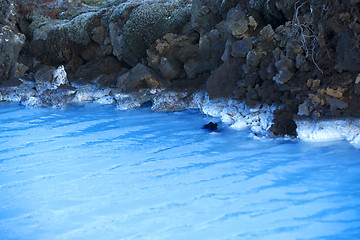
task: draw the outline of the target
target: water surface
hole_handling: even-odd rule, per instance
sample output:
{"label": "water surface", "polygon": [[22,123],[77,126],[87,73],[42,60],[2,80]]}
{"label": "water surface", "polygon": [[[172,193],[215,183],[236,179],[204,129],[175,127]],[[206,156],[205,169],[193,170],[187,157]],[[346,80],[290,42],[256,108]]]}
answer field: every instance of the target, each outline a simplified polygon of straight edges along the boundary
{"label": "water surface", "polygon": [[113,106],[87,105],[69,107],[65,109],[31,109],[7,103],[0,103],[0,239],[34,240],[61,239],[108,239],[275,239],[360,239],[360,152],[346,142],[310,143],[293,140],[255,140],[249,137],[249,131],[234,131],[222,125],[222,132],[211,133],[201,129],[202,125],[212,120],[196,111],[189,111],[173,113],[156,113],[147,108],[117,112]]}

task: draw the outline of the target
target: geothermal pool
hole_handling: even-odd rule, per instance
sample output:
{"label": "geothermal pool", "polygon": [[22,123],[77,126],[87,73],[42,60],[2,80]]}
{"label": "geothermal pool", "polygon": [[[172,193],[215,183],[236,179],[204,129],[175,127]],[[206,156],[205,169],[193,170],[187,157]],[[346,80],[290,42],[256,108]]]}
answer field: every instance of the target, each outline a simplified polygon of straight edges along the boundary
{"label": "geothermal pool", "polygon": [[220,120],[208,117],[195,110],[169,113],[153,112],[147,107],[134,110],[118,111],[115,107],[92,104],[70,106],[63,109],[39,108],[26,108],[13,103],[0,103],[0,239],[32,240],[147,239],[247,239],[265,240],[320,239],[360,239],[360,151],[344,141],[315,143],[291,139],[253,139],[249,130],[236,131],[221,123],[219,132],[209,132],[200,128],[207,122]]}

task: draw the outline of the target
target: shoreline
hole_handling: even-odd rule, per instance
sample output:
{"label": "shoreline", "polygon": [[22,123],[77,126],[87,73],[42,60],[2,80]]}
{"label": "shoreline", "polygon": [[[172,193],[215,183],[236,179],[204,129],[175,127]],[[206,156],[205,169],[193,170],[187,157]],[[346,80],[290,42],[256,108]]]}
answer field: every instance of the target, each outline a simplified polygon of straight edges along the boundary
{"label": "shoreline", "polygon": [[[43,107],[60,109],[72,104],[87,104],[96,103],[102,105],[113,105],[116,110],[126,110],[139,108],[145,104],[151,103],[151,111],[170,112],[183,111],[189,109],[195,109],[205,115],[216,118],[229,127],[235,130],[250,129],[253,138],[280,138],[272,133],[270,129],[273,124],[274,112],[282,107],[270,106],[266,105],[262,106],[250,107],[243,101],[222,98],[210,99],[205,91],[201,91],[193,93],[181,92],[172,92],[165,90],[150,91],[146,90],[142,92],[128,93],[116,93],[115,89],[104,89],[91,85],[77,86],[78,88],[71,88],[71,94],[65,94],[66,96],[71,95],[72,97],[67,99],[60,97],[64,95],[62,88],[53,90],[51,94],[60,96],[57,102],[49,98],[38,96],[45,93],[35,92],[33,88],[26,84],[15,87],[0,88],[0,102],[13,102],[28,107],[42,108]],[[340,140],[344,140],[350,143],[355,148],[360,149],[360,119],[352,118],[337,118],[315,119],[303,117],[294,120],[297,126],[297,135],[295,139],[311,142],[323,142]],[[48,99],[48,102],[43,102],[44,99]]]}

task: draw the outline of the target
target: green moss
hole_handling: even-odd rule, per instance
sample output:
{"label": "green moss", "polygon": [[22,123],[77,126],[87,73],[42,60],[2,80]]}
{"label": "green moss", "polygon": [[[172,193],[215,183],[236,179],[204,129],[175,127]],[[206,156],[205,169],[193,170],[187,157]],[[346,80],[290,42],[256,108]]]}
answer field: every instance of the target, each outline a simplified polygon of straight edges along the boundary
{"label": "green moss", "polygon": [[165,35],[166,33],[173,32],[184,25],[190,18],[191,4],[186,1],[177,1],[179,2],[149,3],[143,4],[132,11],[130,17],[123,27],[123,35],[125,40],[133,52],[135,52],[140,57],[144,56],[146,51],[154,41]]}

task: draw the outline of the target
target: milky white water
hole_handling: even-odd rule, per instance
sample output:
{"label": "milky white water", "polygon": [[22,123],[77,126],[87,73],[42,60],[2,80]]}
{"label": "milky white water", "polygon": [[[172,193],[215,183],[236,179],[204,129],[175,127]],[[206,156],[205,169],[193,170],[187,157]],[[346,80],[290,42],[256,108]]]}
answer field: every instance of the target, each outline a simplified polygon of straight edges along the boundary
{"label": "milky white water", "polygon": [[268,240],[317,239],[360,239],[360,152],[344,141],[315,143],[295,140],[253,140],[247,130],[235,131],[222,124],[220,132],[210,133],[200,128],[212,119],[194,111],[167,113],[151,112],[150,108],[122,111],[115,110],[113,106],[103,106],[91,104],[83,106],[71,106],[61,110],[48,108],[32,109],[6,103],[0,103],[0,239],[34,240],[149,239],[264,239]]}

